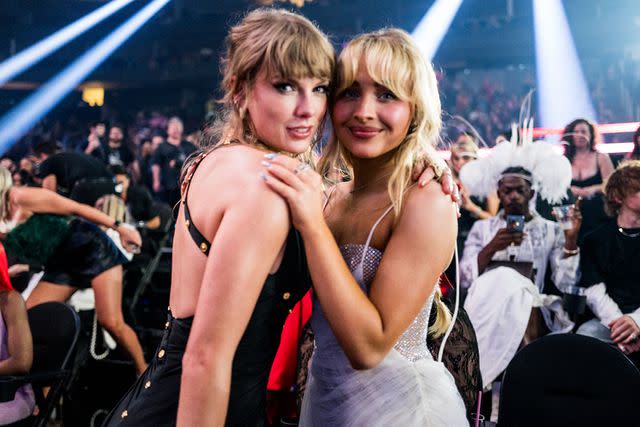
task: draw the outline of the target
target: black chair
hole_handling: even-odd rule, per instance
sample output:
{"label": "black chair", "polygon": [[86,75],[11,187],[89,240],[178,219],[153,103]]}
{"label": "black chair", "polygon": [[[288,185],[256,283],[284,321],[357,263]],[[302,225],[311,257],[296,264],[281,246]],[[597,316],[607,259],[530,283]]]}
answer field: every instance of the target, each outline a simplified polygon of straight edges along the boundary
{"label": "black chair", "polygon": [[506,369],[502,383],[498,421],[498,426],[623,426],[639,425],[637,410],[640,403],[640,372],[623,353],[611,346],[594,338],[572,334],[559,334],[545,336],[528,345],[518,352]]}
{"label": "black chair", "polygon": [[[57,302],[47,302],[33,307],[27,311],[29,323],[33,339],[33,365],[30,373],[26,375],[3,377],[0,381],[0,401],[12,400],[17,389],[25,384],[31,383],[39,410],[37,417],[33,417],[33,426],[45,426],[48,419],[65,386],[71,372],[71,367],[80,329],[79,317],[73,308],[63,303]],[[43,393],[43,387],[50,387],[46,398]]]}

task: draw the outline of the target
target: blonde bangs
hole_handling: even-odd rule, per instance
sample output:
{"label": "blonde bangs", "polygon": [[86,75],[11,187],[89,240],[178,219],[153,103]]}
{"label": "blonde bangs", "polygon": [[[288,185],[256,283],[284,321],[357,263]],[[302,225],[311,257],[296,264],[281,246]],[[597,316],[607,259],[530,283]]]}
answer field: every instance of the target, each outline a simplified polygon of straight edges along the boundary
{"label": "blonde bangs", "polygon": [[415,78],[410,65],[410,58],[406,51],[389,38],[381,36],[373,38],[358,37],[345,48],[340,55],[337,79],[337,94],[341,93],[352,85],[356,79],[359,63],[364,63],[370,76],[374,82],[388,89],[402,101],[411,102]]}
{"label": "blonde bangs", "polygon": [[310,31],[306,28],[286,24],[275,30],[264,51],[264,66],[268,76],[277,76],[296,79],[305,78],[316,78],[330,82],[333,74],[334,61],[334,50],[329,41],[316,31]]}

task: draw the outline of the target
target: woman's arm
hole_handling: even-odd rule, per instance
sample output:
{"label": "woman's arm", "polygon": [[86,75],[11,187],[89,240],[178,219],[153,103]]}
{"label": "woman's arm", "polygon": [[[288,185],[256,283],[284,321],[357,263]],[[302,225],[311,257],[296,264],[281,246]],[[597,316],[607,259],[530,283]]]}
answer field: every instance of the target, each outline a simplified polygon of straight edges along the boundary
{"label": "woman's arm", "polygon": [[603,181],[606,181],[613,172],[615,168],[614,167],[611,159],[608,154],[598,153],[598,164],[601,174]]}
{"label": "woman's arm", "polygon": [[31,333],[26,312],[25,302],[17,291],[5,291],[0,293],[0,312],[4,319],[7,331],[8,352],[9,356],[7,359],[0,361],[0,376],[5,375],[14,375],[27,373],[31,368],[33,357],[33,347]]}
{"label": "woman's arm", "polygon": [[500,201],[498,197],[496,192],[492,192],[487,196],[486,201],[486,211],[491,215],[488,217],[492,217],[496,215],[499,209],[500,203]]}
{"label": "woman's arm", "polygon": [[131,245],[141,246],[141,238],[138,232],[134,229],[122,224],[117,225],[113,219],[99,210],[88,205],[79,203],[49,190],[40,188],[23,187],[17,188],[15,187],[11,189],[10,196],[12,202],[17,206],[28,211],[36,213],[47,213],[61,215],[74,215],[84,219],[95,224],[114,229],[119,233],[123,244],[125,248]]}
{"label": "woman's arm", "polygon": [[[385,249],[383,258],[370,288],[369,297],[361,291],[343,260],[337,245],[326,225],[317,226],[302,233],[314,287],[326,317],[343,349],[354,367],[367,369],[374,367],[383,359],[421,310],[431,293],[440,275],[446,268],[452,257],[457,229],[455,209],[449,198],[444,196],[438,186],[434,185],[429,188],[411,192],[407,195],[399,220]],[[427,204],[430,210],[423,209]]]}
{"label": "woman's arm", "polygon": [[[197,426],[201,425],[222,426],[225,420],[230,389],[232,362],[239,342],[245,330],[265,280],[284,243],[290,226],[286,204],[281,198],[267,189],[259,179],[257,173],[245,178],[245,182],[237,188],[243,188],[242,192],[235,190],[235,196],[230,198],[214,237],[205,269],[192,327],[184,356],[178,414],[178,426]],[[238,177],[236,168],[228,173]],[[195,201],[193,192],[190,197],[191,204]]]}
{"label": "woman's arm", "polygon": [[359,370],[376,366],[388,353],[425,304],[440,276],[451,260],[457,231],[456,210],[449,197],[443,195],[439,185],[433,184],[423,189],[412,188],[406,196],[400,217],[385,250],[384,255],[369,292],[369,297],[361,290],[344,261],[330,230],[324,221],[318,188],[319,177],[313,172],[294,174],[285,166],[290,160],[279,158],[278,162],[267,169],[270,173],[267,183],[288,201],[294,225],[302,234],[315,291],[335,335],[353,366]]}

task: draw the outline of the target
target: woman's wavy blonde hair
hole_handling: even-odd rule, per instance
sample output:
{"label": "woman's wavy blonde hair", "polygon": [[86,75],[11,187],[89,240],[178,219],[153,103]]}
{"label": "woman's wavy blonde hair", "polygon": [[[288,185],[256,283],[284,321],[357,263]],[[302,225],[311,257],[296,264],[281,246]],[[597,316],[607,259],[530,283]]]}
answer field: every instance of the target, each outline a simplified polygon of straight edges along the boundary
{"label": "woman's wavy blonde hair", "polygon": [[[238,102],[238,95],[250,93],[259,72],[265,70],[269,77],[278,76],[287,79],[295,79],[309,77],[332,81],[335,62],[335,51],[327,36],[305,17],[282,9],[270,8],[259,8],[248,13],[241,22],[231,28],[226,39],[226,52],[222,59],[221,65],[223,97],[219,102],[222,108],[217,119],[205,130],[200,144],[202,150],[206,151],[234,140],[253,145],[259,144],[249,115],[243,105]],[[311,161],[313,146],[305,153],[299,156],[302,160]],[[190,165],[186,164],[182,171],[186,171]],[[323,131],[320,127],[318,135]]]}
{"label": "woman's wavy blonde hair", "polygon": [[0,233],[7,233],[14,227],[9,218],[10,212],[9,196],[11,188],[13,187],[13,179],[10,171],[4,167],[0,167]]}
{"label": "woman's wavy blonde hair", "polygon": [[[388,183],[388,191],[396,216],[399,214],[406,189],[411,185],[411,175],[415,164],[426,155],[428,163],[439,173],[443,162],[438,160],[435,148],[439,140],[442,125],[441,108],[435,73],[432,66],[424,59],[416,45],[406,32],[398,29],[382,29],[377,31],[361,35],[349,42],[339,55],[336,67],[335,88],[331,101],[332,106],[343,92],[355,82],[360,63],[365,65],[370,76],[374,81],[390,90],[401,100],[410,103],[412,113],[410,125],[407,134],[393,156],[394,167]],[[330,141],[319,163],[319,171],[327,180],[335,176],[336,170],[340,175],[339,180],[351,179],[352,173],[352,162],[350,154],[340,142],[334,132]],[[442,335],[450,324],[451,314],[440,298],[439,288],[436,292],[437,312],[438,316],[435,324],[430,328],[430,332],[437,336]]]}

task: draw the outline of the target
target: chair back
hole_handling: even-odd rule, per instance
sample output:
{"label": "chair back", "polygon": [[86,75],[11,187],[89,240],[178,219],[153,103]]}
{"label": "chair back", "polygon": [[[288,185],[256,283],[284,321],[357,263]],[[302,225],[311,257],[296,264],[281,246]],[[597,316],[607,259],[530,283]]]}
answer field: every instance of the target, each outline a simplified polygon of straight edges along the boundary
{"label": "chair back", "polygon": [[34,355],[31,373],[68,369],[74,351],[80,330],[79,318],[75,310],[66,304],[58,302],[48,302],[32,307],[27,313],[33,340]]}
{"label": "chair back", "polygon": [[506,369],[501,389],[498,426],[575,426],[638,425],[637,409],[640,403],[640,372],[626,356],[616,348],[594,338],[573,334],[556,334],[543,337],[528,345],[518,352]]}

